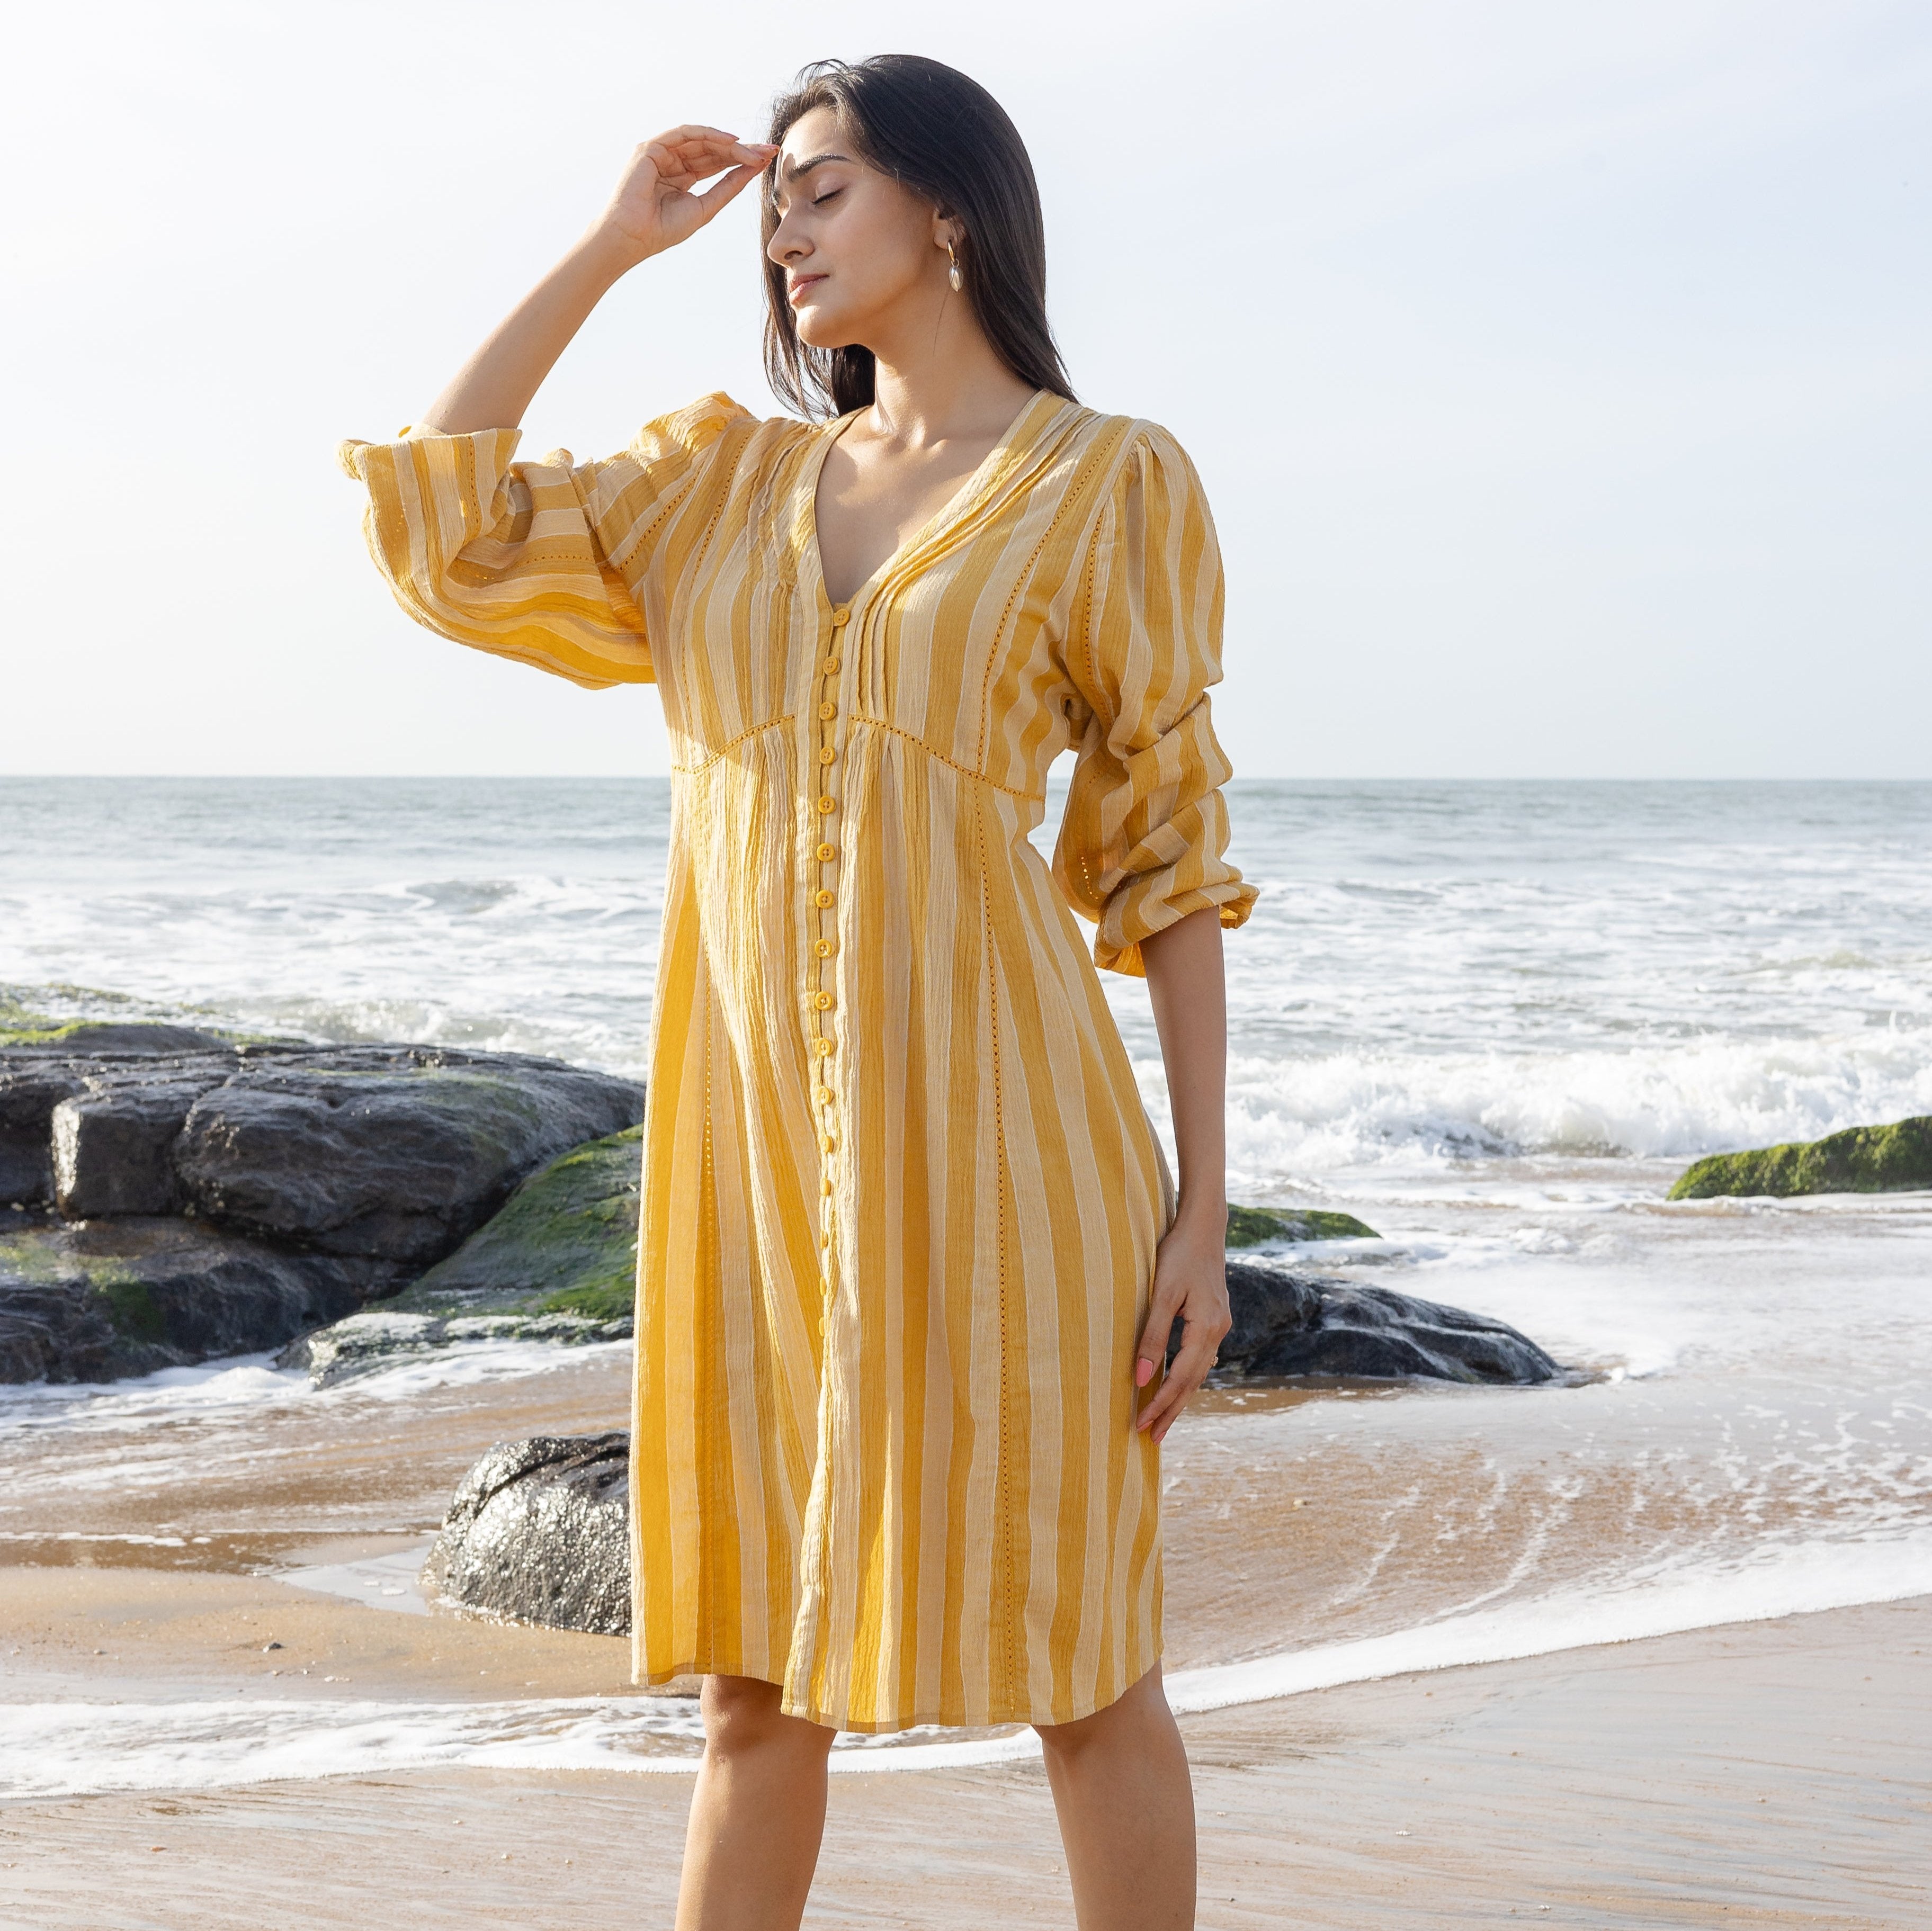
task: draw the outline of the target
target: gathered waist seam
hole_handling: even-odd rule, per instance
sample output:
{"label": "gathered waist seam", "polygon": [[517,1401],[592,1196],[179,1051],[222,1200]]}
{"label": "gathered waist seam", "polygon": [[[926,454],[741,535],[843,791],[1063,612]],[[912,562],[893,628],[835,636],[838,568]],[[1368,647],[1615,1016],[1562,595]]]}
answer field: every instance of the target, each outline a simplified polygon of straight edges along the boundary
{"label": "gathered waist seam", "polygon": [[723,758],[739,745],[754,738],[795,721],[795,715],[789,714],[766,721],[741,733],[694,764],[687,765],[673,764],[669,769],[674,775],[698,775]]}
{"label": "gathered waist seam", "polygon": [[1004,785],[986,775],[962,764],[940,752],[920,737],[882,720],[855,712],[850,714],[852,723],[868,726],[888,733],[909,743],[961,775],[1023,801],[1045,804],[1046,796]]}

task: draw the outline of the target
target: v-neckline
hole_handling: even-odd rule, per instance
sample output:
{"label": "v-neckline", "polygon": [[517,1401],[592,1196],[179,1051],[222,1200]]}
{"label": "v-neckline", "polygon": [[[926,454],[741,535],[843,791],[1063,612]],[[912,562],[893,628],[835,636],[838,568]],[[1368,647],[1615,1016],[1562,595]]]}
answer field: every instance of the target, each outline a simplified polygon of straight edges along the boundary
{"label": "v-neckline", "polygon": [[827,586],[819,538],[817,499],[823,468],[833,445],[866,404],[844,413],[830,424],[806,478],[805,518],[808,533],[808,548],[818,600],[826,614],[839,607],[850,610],[890,574],[904,556],[964,512],[986,490],[1019,440],[1021,430],[1049,391],[1036,388],[980,463],[966,476],[942,507],[899,544],[848,597],[835,604]]}

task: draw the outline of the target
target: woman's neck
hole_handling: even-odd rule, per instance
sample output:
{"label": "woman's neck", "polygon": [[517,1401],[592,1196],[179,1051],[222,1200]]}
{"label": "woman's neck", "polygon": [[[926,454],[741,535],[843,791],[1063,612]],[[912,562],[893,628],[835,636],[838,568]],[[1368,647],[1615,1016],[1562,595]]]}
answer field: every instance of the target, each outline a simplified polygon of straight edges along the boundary
{"label": "woman's neck", "polygon": [[938,316],[874,347],[874,399],[861,425],[867,433],[897,448],[920,449],[952,439],[998,439],[1035,391],[1001,361],[959,298],[956,295]]}

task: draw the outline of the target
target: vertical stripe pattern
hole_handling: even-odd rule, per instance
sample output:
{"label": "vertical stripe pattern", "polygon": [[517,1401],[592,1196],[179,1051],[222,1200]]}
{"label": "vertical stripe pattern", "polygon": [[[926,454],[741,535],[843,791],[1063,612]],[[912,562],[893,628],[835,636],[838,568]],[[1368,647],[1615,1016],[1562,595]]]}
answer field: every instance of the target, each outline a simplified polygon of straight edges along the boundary
{"label": "vertical stripe pattern", "polygon": [[[343,465],[368,487],[370,548],[405,609],[440,634],[592,686],[656,680],[674,746],[674,811],[646,1103],[632,1462],[636,1675],[746,1675],[779,1684],[786,1711],[844,1729],[1073,1720],[1109,1704],[1154,1663],[1162,1648],[1159,1448],[1133,1426],[1132,1357],[1173,1192],[1096,970],[1140,973],[1144,940],[1198,909],[1238,925],[1255,895],[1226,861],[1226,761],[1212,731],[1207,688],[1218,679],[1222,577],[1210,516],[1192,464],[1166,431],[1039,393],[945,509],[840,607],[824,592],[812,510],[820,465],[842,425],[759,420],[720,394],[652,424],[609,460],[518,462],[512,430],[344,444]],[[1052,866],[1031,845],[1053,758],[1078,752]]]}

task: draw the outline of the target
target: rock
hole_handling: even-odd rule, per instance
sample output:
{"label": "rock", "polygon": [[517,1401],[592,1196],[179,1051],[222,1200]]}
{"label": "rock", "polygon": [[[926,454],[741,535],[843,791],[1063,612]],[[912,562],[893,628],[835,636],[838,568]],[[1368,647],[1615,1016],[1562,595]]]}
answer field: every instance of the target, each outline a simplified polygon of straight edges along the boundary
{"label": "rock", "polygon": [[173,1146],[196,1101],[228,1077],[232,1062],[186,1062],[176,1077],[117,1084],[91,1080],[85,1089],[58,1102],[50,1121],[54,1203],[62,1216],[75,1219],[116,1215],[164,1215],[179,1211],[183,1198],[173,1160]]}
{"label": "rock", "polygon": [[10,1054],[0,1061],[0,1204],[39,1206],[50,1203],[54,1186],[51,1123],[55,1109],[63,1102],[86,1089],[86,1073],[70,1063],[27,1059],[14,1062]]}
{"label": "rock", "polygon": [[0,1033],[0,1046],[8,1054],[74,1056],[177,1056],[235,1050],[238,1041],[230,1034],[160,1022],[82,1021]]}
{"label": "rock", "polygon": [[635,1126],[574,1149],[525,1180],[501,1210],[461,1246],[380,1310],[358,1314],[286,1350],[280,1365],[306,1367],[320,1387],[464,1340],[522,1339],[570,1343],[622,1339],[632,1333],[642,1129]]}
{"label": "rock", "polygon": [[641,1162],[641,1126],[634,1126],[574,1148],[524,1181],[502,1208],[454,1253],[428,1270],[408,1293],[404,1304],[428,1311],[573,1313],[602,1321],[631,1321],[634,1298]]}
{"label": "rock", "polygon": [[1229,1207],[1226,1246],[1231,1249],[1242,1249],[1272,1242],[1304,1242],[1349,1238],[1381,1239],[1376,1231],[1350,1215],[1330,1211],[1295,1208],[1266,1208],[1235,1206]]}
{"label": "rock", "polygon": [[332,1321],[400,1282],[400,1270],[388,1262],[280,1253],[255,1242],[171,1218],[133,1216],[74,1224],[10,1228],[0,1234],[0,1382],[104,1381],[226,1355],[279,1348],[304,1329]]}
{"label": "rock", "polygon": [[583,1438],[541,1438],[495,1445],[471,1469],[460,1485],[422,1573],[427,1592],[439,1603],[473,1614],[604,1635],[626,1636],[631,1627],[630,1548],[628,1496],[628,1434],[615,1432]]}
{"label": "rock", "polygon": [[[638,1135],[631,1131],[577,1150],[526,1183],[498,1218],[400,1296],[292,1344],[278,1365],[304,1367],[323,1386],[466,1340],[518,1339],[574,1343],[625,1339],[632,1333]],[[1542,1349],[1505,1324],[1382,1288],[1321,1279],[1267,1261],[1230,1259],[1226,1274],[1234,1324],[1220,1348],[1222,1377],[1316,1375],[1535,1384],[1566,1374]]]}
{"label": "rock", "polygon": [[362,1064],[338,1051],[328,1063],[248,1065],[194,1104],[175,1149],[174,1162],[190,1213],[232,1230],[344,1255],[380,1256],[424,1267],[443,1257],[495,1211],[519,1180],[567,1149],[640,1120],[642,1090],[634,1084],[530,1056],[369,1048]]}
{"label": "rock", "polygon": [[[184,1085],[190,1090],[177,1113],[172,1093],[152,1123],[134,1136],[146,1144],[139,1153],[123,1135],[132,1123],[124,1110],[117,1120],[103,1120],[98,1162],[88,1147],[92,1132],[76,1120],[68,1127],[70,1171],[79,1198],[104,1199],[122,1186],[107,1172],[119,1148],[128,1150],[146,1177],[124,1183],[130,1201],[172,1201],[177,1191],[164,1159],[158,1169],[153,1143],[177,1131],[194,1097],[234,1072],[244,1048],[212,1033],[177,1026],[82,1023],[12,1034],[0,1048],[0,1203],[46,1206],[57,1192],[55,1114],[69,1100],[112,1111],[113,1096],[152,1089],[156,1095]],[[81,1216],[107,1211],[166,1212],[170,1207],[132,1204],[124,1207],[76,1207],[70,1210]]]}
{"label": "rock", "polygon": [[[1232,1327],[1220,1345],[1218,1375],[1226,1378],[1313,1375],[1371,1378],[1421,1377],[1466,1383],[1540,1384],[1570,1378],[1543,1349],[1504,1323],[1383,1288],[1310,1276],[1259,1261],[1230,1261],[1226,1267]],[[1168,1349],[1170,1360],[1180,1345],[1178,1327]]]}
{"label": "rock", "polygon": [[[507,1619],[616,1636],[630,1631],[630,1552],[628,1517],[628,1435],[616,1432],[584,1438],[542,1438],[496,1445],[472,1468],[459,1488],[423,1573],[426,1588],[446,1606]],[[1422,1378],[1471,1384],[1544,1384],[1576,1378],[1520,1333],[1502,1323],[1389,1291],[1311,1277],[1266,1262],[1236,1261],[1227,1266],[1234,1327],[1222,1342],[1216,1379],[1310,1376],[1377,1379]],[[392,1321],[421,1322],[425,1334],[436,1318],[370,1311],[327,1331],[334,1336]],[[488,1326],[490,1317],[449,1319],[448,1330]]]}
{"label": "rock", "polygon": [[[192,1027],[89,1023],[10,1030],[0,1045],[0,1379],[90,1380],[284,1345],[304,1330],[334,1324],[449,1255],[535,1168],[641,1118],[640,1087],[534,1056],[391,1045],[314,1047],[284,1040],[233,1039]],[[628,1330],[628,1304],[614,1283],[634,1262],[637,1150],[634,1138],[578,1163],[505,1231],[437,1307],[440,1314],[524,1313],[544,1339],[602,1339]],[[314,1353],[332,1379],[404,1344],[370,1328]],[[410,1352],[482,1333],[441,1320],[408,1330]],[[51,1206],[69,1223],[46,1227],[9,1210]],[[611,1328],[604,1309],[622,1305],[624,1324]]]}
{"label": "rock", "polygon": [[53,1028],[0,1047],[0,1205],[58,1204],[73,1217],[184,1210],[232,1231],[316,1249],[427,1264],[450,1252],[532,1169],[574,1145],[637,1122],[643,1113],[640,1086],[534,1056],[403,1046],[306,1047],[284,1042],[230,1041],[188,1027],[87,1025]]}
{"label": "rock", "polygon": [[1671,1201],[1726,1196],[1787,1196],[1804,1194],[1913,1190],[1932,1188],[1932,1116],[1921,1116],[1885,1126],[1853,1128],[1808,1143],[1788,1143],[1766,1148],[1711,1156],[1694,1163],[1670,1189]]}
{"label": "rock", "polygon": [[[1318,1324],[1322,1310],[1322,1283],[1315,1279],[1266,1264],[1232,1261],[1226,1264],[1226,1281],[1233,1325],[1217,1351],[1222,1372],[1230,1375],[1250,1373],[1256,1358],[1270,1354],[1290,1337],[1299,1336]],[[1179,1330],[1170,1340],[1169,1359],[1178,1351]]]}

